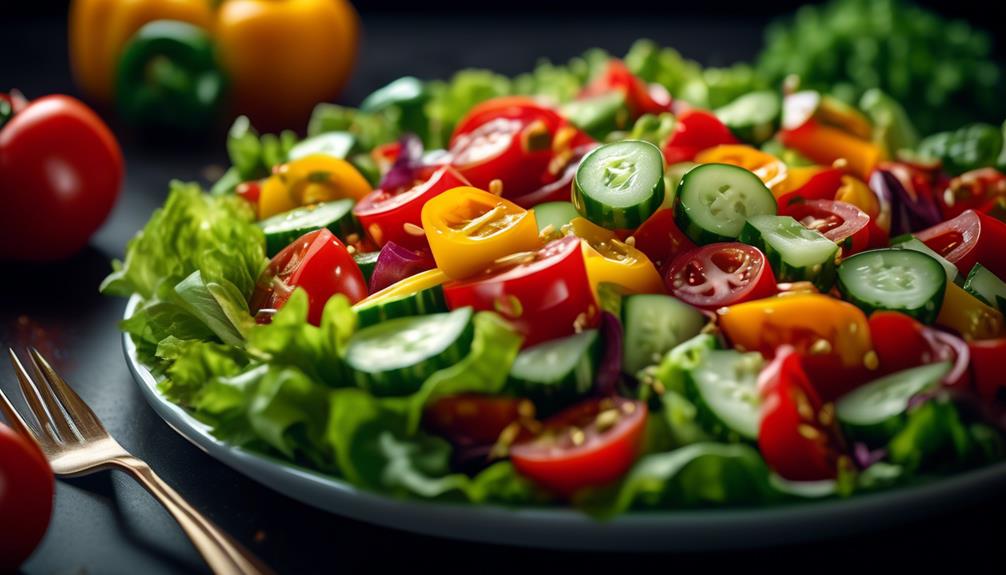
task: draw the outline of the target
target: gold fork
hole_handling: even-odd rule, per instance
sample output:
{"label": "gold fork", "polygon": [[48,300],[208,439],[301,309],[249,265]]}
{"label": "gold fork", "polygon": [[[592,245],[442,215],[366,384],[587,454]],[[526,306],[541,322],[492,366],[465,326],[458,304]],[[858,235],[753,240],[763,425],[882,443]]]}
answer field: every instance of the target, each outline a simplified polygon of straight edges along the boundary
{"label": "gold fork", "polygon": [[0,410],[16,432],[34,440],[44,453],[56,475],[68,477],[84,475],[107,469],[117,469],[127,472],[154,496],[174,517],[214,572],[220,574],[272,574],[271,570],[251,553],[192,507],[175,491],[156,475],[146,463],[127,452],[107,431],[93,412],[35,348],[29,348],[30,358],[38,382],[34,381],[13,350],[9,349],[10,359],[16,373],[24,399],[38,424],[37,429],[30,425],[18,414],[5,394],[0,389]]}

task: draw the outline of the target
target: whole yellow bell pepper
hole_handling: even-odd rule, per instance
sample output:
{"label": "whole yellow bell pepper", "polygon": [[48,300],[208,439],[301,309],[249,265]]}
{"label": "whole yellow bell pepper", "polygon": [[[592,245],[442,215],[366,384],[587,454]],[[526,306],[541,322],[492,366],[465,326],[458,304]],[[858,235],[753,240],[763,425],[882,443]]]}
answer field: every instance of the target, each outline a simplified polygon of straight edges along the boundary
{"label": "whole yellow bell pepper", "polygon": [[352,164],[344,160],[323,154],[314,154],[288,162],[276,167],[273,174],[263,182],[258,203],[258,217],[262,219],[303,206],[346,198],[358,201],[372,191],[369,183]]}
{"label": "whole yellow bell pepper", "polygon": [[516,253],[536,250],[541,246],[535,214],[493,194],[473,187],[458,187],[446,191],[430,200],[423,206],[421,220],[437,267],[453,279],[462,279],[483,271],[494,264],[496,260]]}
{"label": "whole yellow bell pepper", "polygon": [[155,20],[178,20],[212,31],[214,23],[214,16],[211,3],[206,0],[72,0],[69,17],[69,43],[71,68],[76,82],[85,96],[96,102],[107,104],[113,100],[117,65],[124,45],[143,25]]}
{"label": "whole yellow bell pepper", "polygon": [[574,218],[569,225],[562,228],[569,235],[573,235],[581,239],[583,254],[589,280],[596,297],[598,286],[602,283],[611,283],[624,287],[631,293],[665,293],[665,287],[661,278],[653,263],[641,252],[633,246],[620,241],[615,233],[597,225],[584,218]]}
{"label": "whole yellow bell pepper", "polygon": [[248,115],[259,129],[267,131],[302,126],[316,103],[333,99],[348,79],[356,56],[359,18],[347,0],[155,0],[72,0],[69,21],[70,64],[77,83],[88,98],[101,103],[113,101],[116,70],[123,46],[143,25],[155,20],[180,20],[205,29],[215,39],[222,69],[229,80],[233,112]]}

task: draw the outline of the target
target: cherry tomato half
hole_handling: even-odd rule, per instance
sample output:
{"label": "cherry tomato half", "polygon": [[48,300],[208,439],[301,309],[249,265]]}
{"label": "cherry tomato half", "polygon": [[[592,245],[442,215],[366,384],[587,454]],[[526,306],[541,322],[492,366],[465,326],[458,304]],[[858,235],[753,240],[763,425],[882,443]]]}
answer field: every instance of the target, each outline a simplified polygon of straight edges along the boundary
{"label": "cherry tomato half", "polygon": [[639,455],[647,414],[645,403],[619,398],[590,399],[563,411],[544,422],[544,432],[532,440],[513,445],[510,449],[511,460],[518,472],[560,495],[567,497],[585,487],[605,485],[622,477]]}
{"label": "cherry tomato half", "polygon": [[0,422],[0,519],[0,572],[15,572],[20,564],[31,554],[42,538],[49,524],[54,496],[54,476],[45,458],[35,445]]}
{"label": "cherry tomato half", "polygon": [[801,363],[801,357],[791,348],[781,348],[773,361],[763,370],[758,383],[762,398],[762,415],[759,429],[758,446],[767,464],[782,477],[796,481],[814,481],[834,478],[837,474],[839,454],[842,450],[842,441],[835,424],[833,406],[825,406],[817,395]]}
{"label": "cherry tomato half", "polygon": [[966,210],[956,217],[916,233],[916,237],[949,261],[955,264],[962,274],[968,274],[974,264],[979,262],[999,277],[1006,277],[1006,254],[1001,247],[1006,244],[1006,224],[988,215],[971,210]]}
{"label": "cherry tomato half", "polygon": [[625,101],[634,118],[644,114],[658,114],[670,111],[672,102],[670,95],[664,87],[658,84],[648,85],[632,73],[621,59],[611,59],[603,72],[580,92],[579,98],[587,98],[601,95],[614,91],[620,91],[625,94]]}
{"label": "cherry tomato half", "polygon": [[972,373],[976,390],[982,398],[991,403],[1006,405],[1006,379],[1002,375],[1002,365],[1003,359],[1006,355],[1006,338],[999,338],[990,340],[972,341],[967,343],[970,352]]}
{"label": "cherry tomato half", "polygon": [[780,215],[787,215],[793,217],[805,227],[819,232],[842,248],[842,255],[847,256],[867,249],[870,244],[869,216],[856,206],[845,202],[829,200],[809,200],[809,201],[794,203],[780,208]]}
{"label": "cherry tomato half", "polygon": [[391,241],[409,248],[419,248],[427,245],[426,234],[413,234],[406,230],[405,224],[411,224],[417,228],[422,226],[421,215],[423,207],[428,200],[449,189],[470,185],[468,181],[449,165],[427,171],[424,175],[425,179],[411,186],[391,190],[377,189],[366,196],[354,206],[353,212],[370,238],[380,247]]}
{"label": "cherry tomato half", "polygon": [[346,296],[350,303],[355,303],[368,295],[367,285],[359,267],[342,242],[327,229],[323,228],[302,236],[278,253],[270,262],[259,278],[250,303],[251,312],[257,315],[264,310],[277,310],[283,306],[297,287],[304,289],[309,299],[308,321],[314,325],[319,325],[325,304],[334,295],[340,293]]}
{"label": "cherry tomato half", "polygon": [[665,282],[671,294],[685,302],[703,309],[712,310],[746,301],[772,296],[777,290],[773,272],[762,252],[753,246],[732,242],[710,244],[687,252],[677,257],[666,272]]}
{"label": "cherry tomato half", "polygon": [[0,259],[33,260],[50,260],[68,257],[81,250],[110,213],[119,194],[123,177],[123,158],[118,143],[110,130],[92,110],[74,98],[60,95],[41,97],[26,105],[19,104],[14,115],[0,130],[0,195],[3,199],[3,207],[0,211]]}
{"label": "cherry tomato half", "polygon": [[519,197],[537,189],[544,183],[549,163],[552,157],[551,146],[552,133],[544,122],[523,120],[500,117],[488,121],[469,132],[462,133],[455,138],[450,150],[453,166],[476,188],[488,190],[493,179],[503,183],[503,197]]}
{"label": "cherry tomato half", "polygon": [[664,158],[667,165],[694,160],[697,154],[703,150],[719,145],[739,143],[730,130],[711,112],[699,109],[689,109],[678,115],[674,130],[663,148]]}
{"label": "cherry tomato half", "polygon": [[509,321],[524,337],[525,347],[551,339],[573,334],[578,327],[585,328],[595,324],[598,315],[596,303],[592,294],[579,238],[569,236],[550,242],[538,251],[519,253],[497,261],[496,266],[470,279],[450,282],[444,285],[445,300],[451,309],[470,306],[478,310],[493,310]]}
{"label": "cherry tomato half", "polygon": [[967,344],[956,336],[927,326],[902,313],[887,311],[876,311],[869,318],[870,331],[879,365],[877,376],[904,370],[926,364],[943,361],[950,361],[954,366],[943,380],[946,385],[953,387],[967,386],[970,378],[968,369],[971,353]]}
{"label": "cherry tomato half", "polygon": [[968,209],[980,210],[997,199],[1006,197],[1006,175],[994,168],[983,168],[967,172],[951,180],[942,194],[938,194],[941,210],[945,219],[953,218]]}

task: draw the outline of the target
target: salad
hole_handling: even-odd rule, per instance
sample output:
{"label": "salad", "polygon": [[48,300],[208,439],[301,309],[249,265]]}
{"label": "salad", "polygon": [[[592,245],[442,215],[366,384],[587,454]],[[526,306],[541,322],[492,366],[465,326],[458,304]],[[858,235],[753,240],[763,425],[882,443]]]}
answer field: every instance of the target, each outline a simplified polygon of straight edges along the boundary
{"label": "salad", "polygon": [[674,86],[643,80],[637,49],[666,54],[642,43],[624,60],[593,52],[567,67],[541,67],[532,75],[496,84],[493,73],[471,72],[446,84],[403,78],[369,96],[358,109],[319,105],[304,141],[291,132],[260,136],[241,118],[227,140],[233,165],[208,194],[196,184],[178,182],[101,287],[105,293],[140,298],[134,313],[123,322],[142,360],[161,378],[161,393],[209,425],[217,437],[391,496],[508,505],[573,506],[604,518],[633,510],[770,504],[851,495],[930,479],[1004,459],[1006,381],[996,359],[1006,352],[1006,257],[1006,161],[1002,128],[979,123],[919,139],[897,100],[873,89],[855,106],[789,80],[782,87],[745,90],[714,110],[674,96]]}

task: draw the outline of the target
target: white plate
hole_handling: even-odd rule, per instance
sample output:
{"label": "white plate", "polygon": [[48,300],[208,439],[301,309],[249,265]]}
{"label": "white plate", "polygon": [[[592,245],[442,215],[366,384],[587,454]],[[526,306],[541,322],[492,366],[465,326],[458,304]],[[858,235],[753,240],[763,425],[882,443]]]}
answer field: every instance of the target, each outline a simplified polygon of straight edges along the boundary
{"label": "white plate", "polygon": [[[177,432],[214,458],[267,487],[309,505],[361,521],[429,535],[475,541],[558,549],[599,550],[700,550],[742,548],[809,541],[887,527],[971,503],[1006,486],[1006,461],[923,485],[835,500],[759,508],[690,510],[627,514],[603,523],[570,509],[512,509],[500,507],[406,501],[362,490],[336,478],[258,453],[227,445],[213,437],[206,426],[159,394],[155,377],[137,359],[135,347],[130,338],[124,334],[124,349],[129,368],[151,407]],[[140,300],[134,296],[126,307],[127,318]]]}

